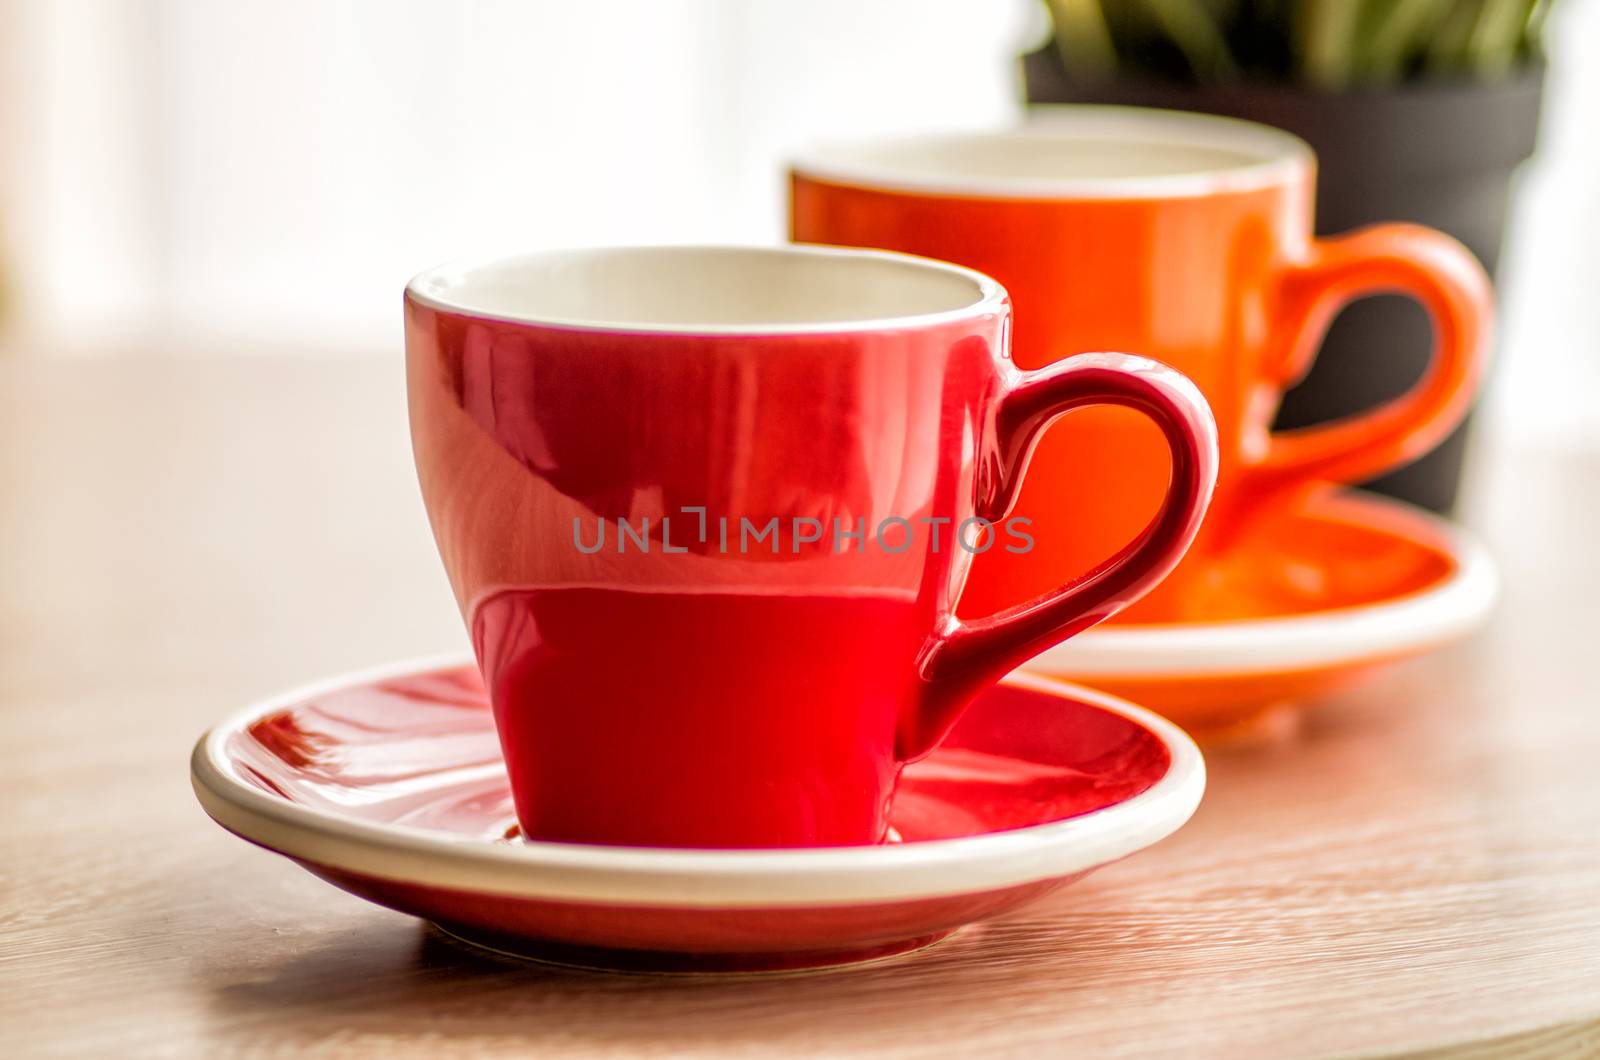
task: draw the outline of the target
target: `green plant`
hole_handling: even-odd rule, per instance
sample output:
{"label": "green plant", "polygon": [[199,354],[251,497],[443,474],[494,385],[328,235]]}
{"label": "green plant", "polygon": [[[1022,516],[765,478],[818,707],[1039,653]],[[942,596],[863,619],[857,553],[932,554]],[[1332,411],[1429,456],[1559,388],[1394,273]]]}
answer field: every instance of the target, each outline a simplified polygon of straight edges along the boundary
{"label": "green plant", "polygon": [[1553,0],[1046,0],[1055,27],[1055,43],[1071,76],[1088,80],[1134,75],[1207,83],[1266,78],[1299,81],[1327,89],[1388,84],[1412,78],[1461,77],[1491,79],[1505,75],[1538,53],[1545,16]]}

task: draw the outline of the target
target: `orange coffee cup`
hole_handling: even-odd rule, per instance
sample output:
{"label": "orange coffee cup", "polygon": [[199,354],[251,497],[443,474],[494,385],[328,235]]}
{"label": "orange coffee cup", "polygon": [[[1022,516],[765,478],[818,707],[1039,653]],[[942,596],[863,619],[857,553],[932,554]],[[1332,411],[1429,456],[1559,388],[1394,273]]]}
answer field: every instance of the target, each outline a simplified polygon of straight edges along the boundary
{"label": "orange coffee cup", "polygon": [[[1307,144],[1286,132],[1245,121],[1141,108],[1060,106],[1016,129],[822,147],[792,166],[792,234],[796,241],[885,248],[947,260],[991,274],[1009,290],[1015,306],[1014,360],[1025,369],[1094,349],[1131,350],[1169,363],[1197,382],[1217,417],[1222,460],[1215,501],[1199,539],[1167,582],[1122,617],[1144,622],[1226,617],[1229,550],[1257,511],[1294,501],[1323,484],[1361,481],[1427,453],[1464,417],[1480,375],[1491,314],[1489,279],[1468,250],[1443,233],[1410,224],[1380,224],[1331,239],[1313,239],[1315,159]],[[1170,471],[1161,435],[1124,410],[1074,412],[1043,434],[1014,513],[1029,520],[1034,547],[1025,554],[996,548],[974,559],[962,605],[986,614],[1050,591],[1074,570],[1091,572],[1135,536],[1161,504]],[[1350,300],[1384,291],[1413,296],[1432,317],[1435,339],[1430,368],[1414,388],[1389,403],[1342,421],[1277,434],[1269,429],[1282,393],[1306,373],[1331,317]],[[1075,505],[1084,496],[1097,499],[1094,511]]]}

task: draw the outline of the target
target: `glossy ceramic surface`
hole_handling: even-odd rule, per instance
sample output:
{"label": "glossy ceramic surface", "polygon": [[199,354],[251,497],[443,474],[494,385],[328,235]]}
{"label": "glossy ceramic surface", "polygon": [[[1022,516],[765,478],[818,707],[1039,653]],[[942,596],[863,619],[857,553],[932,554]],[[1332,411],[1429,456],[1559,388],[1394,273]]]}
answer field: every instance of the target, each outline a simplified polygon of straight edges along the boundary
{"label": "glossy ceramic surface", "polygon": [[[867,843],[884,838],[898,769],[936,744],[972,696],[1028,657],[1119,610],[1170,570],[1195,534],[1215,477],[1215,436],[1203,400],[1181,375],[1142,359],[1100,353],[1021,373],[1008,360],[1009,305],[1002,289],[976,272],[900,256],[814,248],[644,248],[548,254],[433,271],[407,288],[406,325],[411,422],[419,477],[436,538],[489,687],[521,824],[538,838],[640,845],[785,846]],[[995,549],[1037,433],[1060,412],[1098,403],[1126,407],[1157,423],[1177,472],[1153,522],[1131,530],[1119,554],[1095,572],[1000,615],[960,622],[952,615],[979,534],[973,520],[991,520]]]}
{"label": "glossy ceramic surface", "polygon": [[195,789],[207,812],[231,832],[287,856],[351,893],[427,919],[485,945],[569,963],[645,969],[736,970],[797,968],[870,959],[926,944],[964,924],[1004,911],[1161,839],[1190,817],[1204,786],[1203,764],[1191,741],[1173,726],[1138,708],[1048,679],[1018,674],[981,694],[938,751],[905,768],[889,811],[892,843],[804,850],[696,850],[583,845],[520,840],[487,695],[474,667],[457,662],[408,664],[294,691],[246,710],[207,733],[192,758]]}
{"label": "glossy ceramic surface", "polygon": [[1030,662],[1029,670],[1077,679],[1120,695],[1135,696],[1202,737],[1228,737],[1285,716],[1282,711],[1356,681],[1385,664],[1426,652],[1468,634],[1482,624],[1494,603],[1498,581],[1491,557],[1471,535],[1407,504],[1360,493],[1323,493],[1259,520],[1196,596],[1194,605],[1212,618],[1177,622],[1141,622],[1136,606],[1132,624],[1097,629]]}
{"label": "glossy ceramic surface", "polygon": [[[972,266],[998,278],[1016,300],[1016,362],[1033,368],[1087,349],[1135,351],[1178,367],[1198,384],[1217,415],[1223,464],[1211,516],[1185,562],[1150,597],[1146,612],[1172,618],[1195,612],[1194,598],[1256,516],[1324,480],[1347,482],[1371,477],[1430,450],[1460,420],[1477,385],[1490,315],[1488,279],[1468,251],[1445,235],[1412,225],[1380,225],[1330,240],[1312,239],[1314,160],[1302,141],[1263,126],[1212,117],[1128,108],[1064,107],[1018,131],[825,148],[794,166],[791,230],[795,240],[902,250]],[[1071,417],[1043,436],[1015,512],[1034,520],[1038,548],[1025,555],[995,553],[977,558],[962,606],[984,612],[1022,600],[1108,554],[1154,510],[1167,480],[1167,461],[1148,427],[1115,410],[1094,410]],[[1378,291],[1408,293],[1430,313],[1436,335],[1432,366],[1418,386],[1392,403],[1339,423],[1276,435],[1269,430],[1281,394],[1307,371],[1326,326],[1343,303]]]}

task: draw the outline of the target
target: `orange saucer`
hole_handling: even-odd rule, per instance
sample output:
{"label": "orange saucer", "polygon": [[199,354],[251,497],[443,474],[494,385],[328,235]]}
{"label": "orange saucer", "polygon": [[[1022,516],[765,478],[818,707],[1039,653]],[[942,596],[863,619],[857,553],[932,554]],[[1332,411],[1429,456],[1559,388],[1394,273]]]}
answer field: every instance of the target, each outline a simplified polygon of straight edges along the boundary
{"label": "orange saucer", "polygon": [[1464,531],[1411,506],[1365,493],[1325,493],[1263,520],[1245,536],[1204,588],[1187,602],[1184,620],[1150,620],[1132,608],[1123,620],[1091,630],[1038,656],[1025,669],[1083,683],[1135,700],[1212,740],[1257,731],[1294,716],[1287,708],[1345,686],[1382,665],[1424,653],[1464,636],[1482,624],[1494,602],[1498,581],[1494,563],[1482,545]]}

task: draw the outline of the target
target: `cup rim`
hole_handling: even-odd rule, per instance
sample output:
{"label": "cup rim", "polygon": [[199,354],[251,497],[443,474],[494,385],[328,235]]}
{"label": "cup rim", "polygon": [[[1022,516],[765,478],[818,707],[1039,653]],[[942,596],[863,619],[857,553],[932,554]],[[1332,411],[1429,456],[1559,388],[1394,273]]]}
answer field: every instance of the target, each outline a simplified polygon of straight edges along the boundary
{"label": "cup rim", "polygon": [[[938,259],[893,251],[800,243],[752,244],[690,244],[567,247],[454,259],[415,274],[404,287],[407,301],[435,310],[471,318],[563,330],[641,335],[708,336],[767,336],[832,334],[923,329],[1006,311],[1010,296],[999,282],[982,272]],[[456,296],[468,275],[499,267],[526,265],[604,255],[677,255],[747,255],[851,261],[875,261],[911,270],[957,277],[973,285],[975,295],[970,302],[951,309],[839,320],[723,323],[712,321],[690,323],[610,320],[539,313],[486,310]]]}
{"label": "cup rim", "polygon": [[[1315,166],[1315,155],[1308,142],[1285,130],[1243,119],[1167,109],[1116,105],[1044,104],[1031,106],[1024,121],[1007,127],[955,130],[881,139],[822,142],[790,160],[790,175],[823,183],[883,191],[956,198],[1015,200],[1113,200],[1189,198],[1262,189],[1291,182]],[[1087,177],[983,176],[938,172],[863,158],[864,153],[918,147],[959,145],[978,151],[1002,141],[1068,141],[1089,136],[1182,145],[1224,147],[1253,157],[1239,164],[1179,173]]]}

